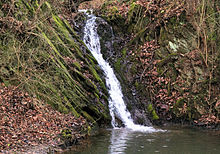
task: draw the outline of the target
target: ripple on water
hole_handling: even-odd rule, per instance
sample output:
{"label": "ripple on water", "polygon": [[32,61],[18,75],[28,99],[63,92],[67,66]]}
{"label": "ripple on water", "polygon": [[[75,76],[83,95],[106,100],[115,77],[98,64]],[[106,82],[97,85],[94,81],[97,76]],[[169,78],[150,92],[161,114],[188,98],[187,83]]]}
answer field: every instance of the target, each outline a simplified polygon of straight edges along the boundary
{"label": "ripple on water", "polygon": [[[107,130],[101,135],[96,136],[91,138],[92,145],[85,149],[81,149],[81,151],[76,153],[83,154],[117,154],[121,153],[126,154],[132,154],[165,153],[169,153],[173,154],[180,153],[186,154],[184,153],[196,154],[209,153],[218,154],[220,150],[220,145],[219,147],[220,139],[219,135],[215,135],[215,133],[209,132],[208,133],[203,131],[190,129],[185,129],[181,128],[177,131],[174,129],[165,133],[158,132],[150,133],[137,132],[127,129],[123,128],[121,129],[117,129]],[[72,154],[71,152],[67,154]]]}

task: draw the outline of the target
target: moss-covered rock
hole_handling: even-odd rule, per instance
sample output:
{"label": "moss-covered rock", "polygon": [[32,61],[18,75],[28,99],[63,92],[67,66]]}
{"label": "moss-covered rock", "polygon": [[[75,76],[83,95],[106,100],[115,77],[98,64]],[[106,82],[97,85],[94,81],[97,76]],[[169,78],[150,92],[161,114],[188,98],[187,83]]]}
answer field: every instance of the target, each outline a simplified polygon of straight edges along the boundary
{"label": "moss-covered rock", "polygon": [[[71,112],[75,116],[85,115],[91,123],[99,121],[101,123],[105,122],[109,123],[111,118],[110,118],[107,99],[108,93],[103,80],[100,76],[102,72],[100,70],[95,59],[77,34],[77,27],[72,22],[68,22],[65,13],[69,11],[64,2],[54,1],[50,3],[47,1],[41,3],[38,1],[34,2],[20,0],[22,1],[16,1],[9,6],[13,12],[3,8],[3,5],[9,5],[9,2],[2,2],[0,5],[2,17],[8,16],[4,21],[0,21],[2,33],[0,35],[0,50],[2,51],[0,57],[0,81],[5,83],[8,85],[15,85],[28,92],[33,96],[51,105],[58,110],[65,113]],[[11,19],[18,24],[11,24],[9,19]],[[61,9],[56,8],[58,4]],[[84,19],[82,15],[80,19]],[[38,21],[45,21],[43,22],[36,22]]]}
{"label": "moss-covered rock", "polygon": [[158,120],[159,118],[159,117],[156,112],[155,109],[154,109],[152,104],[149,104],[147,108],[148,111],[152,117],[153,120]]}

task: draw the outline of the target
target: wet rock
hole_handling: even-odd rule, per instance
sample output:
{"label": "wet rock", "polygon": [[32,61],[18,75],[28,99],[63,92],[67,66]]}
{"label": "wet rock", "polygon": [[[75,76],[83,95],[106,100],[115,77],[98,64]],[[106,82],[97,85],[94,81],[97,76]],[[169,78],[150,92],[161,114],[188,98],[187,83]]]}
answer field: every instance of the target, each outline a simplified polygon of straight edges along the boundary
{"label": "wet rock", "polygon": [[106,21],[101,18],[97,18],[96,22],[97,24],[97,31],[100,38],[101,52],[103,54],[103,58],[108,61],[109,61],[115,58],[114,55],[115,54],[113,46],[114,40],[115,39],[114,36],[113,31],[111,27]]}
{"label": "wet rock", "polygon": [[134,120],[136,124],[146,125],[147,126],[151,125],[151,123],[148,117],[147,118],[147,114],[144,110],[140,110],[136,108],[133,114],[133,120]]}
{"label": "wet rock", "polygon": [[[135,123],[147,125],[150,125],[150,121],[148,120],[147,115],[144,111],[144,108],[142,103],[137,101],[137,97],[138,97],[136,89],[134,88],[133,87],[132,83],[129,83],[128,78],[132,79],[133,73],[129,75],[128,75],[130,71],[129,67],[133,67],[134,66],[124,59],[121,58],[123,53],[122,51],[121,53],[122,47],[120,44],[123,40],[119,37],[115,37],[113,33],[113,29],[112,28],[107,22],[100,18],[97,18],[98,33],[100,37],[101,51],[105,60],[107,60],[114,69],[116,75],[121,84],[122,90],[124,96],[124,100],[127,105],[128,110],[131,112],[133,118]],[[126,53],[126,49],[125,51],[124,56]],[[131,69],[134,70],[136,69]]]}

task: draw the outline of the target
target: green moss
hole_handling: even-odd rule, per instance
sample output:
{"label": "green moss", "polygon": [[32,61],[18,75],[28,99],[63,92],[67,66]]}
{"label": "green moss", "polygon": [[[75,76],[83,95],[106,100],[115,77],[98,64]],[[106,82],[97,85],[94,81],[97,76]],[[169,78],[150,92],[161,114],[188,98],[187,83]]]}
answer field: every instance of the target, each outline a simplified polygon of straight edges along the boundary
{"label": "green moss", "polygon": [[[103,113],[100,112],[98,108],[98,105],[94,106],[89,106],[89,107],[93,112],[94,110],[94,114],[101,116]],[[101,104],[100,103],[100,105],[101,105]]]}
{"label": "green moss", "polygon": [[122,53],[123,58],[125,58],[126,57],[127,49],[125,48],[123,48]]}
{"label": "green moss", "polygon": [[134,2],[132,4],[131,2],[130,8],[128,12],[128,22],[132,22],[131,21],[133,17],[133,13],[134,15],[136,8],[139,6],[135,4],[137,3]]}
{"label": "green moss", "polygon": [[158,120],[159,118],[159,117],[154,109],[152,112],[153,120]]}
{"label": "green moss", "polygon": [[62,104],[58,104],[58,110],[63,113],[68,113],[70,111]]}
{"label": "green moss", "polygon": [[130,70],[132,74],[137,74],[138,70],[137,69],[137,65],[138,67],[137,63],[133,63]]}
{"label": "green moss", "polygon": [[99,95],[96,93],[94,93],[94,94],[98,100],[100,99]]}
{"label": "green moss", "polygon": [[87,133],[90,137],[91,133],[91,131],[92,129],[89,125],[87,128]]}
{"label": "green moss", "polygon": [[108,91],[103,81],[100,83],[100,85],[103,90],[104,91],[105,95],[108,95]]}
{"label": "green moss", "polygon": [[77,61],[72,64],[77,68],[79,69],[77,70],[81,70],[81,64],[80,66],[79,61],[78,63]]}
{"label": "green moss", "polygon": [[159,118],[159,117],[156,112],[155,109],[154,109],[152,104],[149,104],[147,109],[150,114],[151,115],[153,120],[158,120]]}
{"label": "green moss", "polygon": [[153,108],[152,104],[149,104],[147,109],[150,114],[153,110]]}
{"label": "green moss", "polygon": [[79,114],[68,100],[66,96],[64,96],[64,100],[68,103],[65,105],[67,105],[70,111],[75,117],[79,117],[80,115]]}
{"label": "green moss", "polygon": [[91,58],[90,61],[92,64],[93,65],[89,65],[89,68],[91,72],[92,73],[94,78],[95,78],[96,81],[98,81],[102,89],[107,96],[108,92],[108,91],[104,83],[101,78],[97,72],[95,68],[97,68],[97,67],[92,60]]}
{"label": "green moss", "polygon": [[91,72],[96,80],[97,81],[102,82],[101,78],[100,77],[94,67],[91,66],[89,67]]}
{"label": "green moss", "polygon": [[72,137],[72,131],[69,129],[65,129],[61,131],[61,137],[64,139],[71,139]]}
{"label": "green moss", "polygon": [[117,73],[120,73],[121,71],[121,59],[119,57],[114,65],[114,67]]}
{"label": "green moss", "polygon": [[118,12],[118,8],[114,6],[113,5],[111,12],[113,13],[117,13]]}
{"label": "green moss", "polygon": [[81,111],[82,115],[88,120],[94,123],[96,123],[96,122],[93,117],[88,114],[87,112],[83,111]]}
{"label": "green moss", "polygon": [[139,85],[138,81],[135,81],[135,85],[136,89],[139,89]]}

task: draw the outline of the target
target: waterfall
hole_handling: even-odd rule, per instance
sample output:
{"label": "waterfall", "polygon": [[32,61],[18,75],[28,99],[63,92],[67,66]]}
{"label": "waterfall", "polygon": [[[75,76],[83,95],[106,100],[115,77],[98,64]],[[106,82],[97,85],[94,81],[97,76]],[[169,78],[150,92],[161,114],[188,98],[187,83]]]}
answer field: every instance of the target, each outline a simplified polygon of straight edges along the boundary
{"label": "waterfall", "polygon": [[92,14],[88,15],[88,19],[85,26],[84,31],[84,35],[83,40],[88,48],[96,59],[101,68],[104,72],[106,77],[106,83],[109,90],[110,97],[109,100],[109,108],[110,114],[112,118],[112,122],[111,122],[113,127],[117,127],[116,121],[115,120],[115,116],[117,116],[122,121],[126,128],[128,128],[135,131],[140,131],[153,132],[157,130],[152,127],[150,127],[138,125],[134,123],[130,113],[126,108],[125,102],[124,102],[120,84],[115,75],[113,70],[107,61],[104,60],[102,55],[101,52],[100,42],[99,37],[97,31],[97,26],[96,21],[97,17]]}

